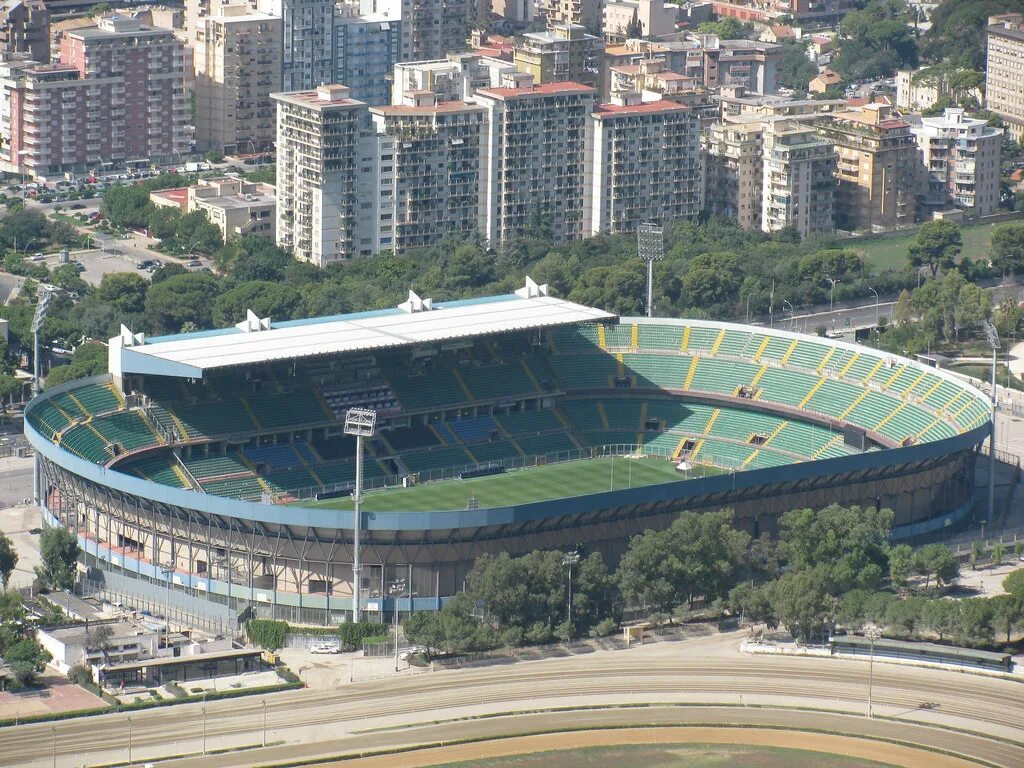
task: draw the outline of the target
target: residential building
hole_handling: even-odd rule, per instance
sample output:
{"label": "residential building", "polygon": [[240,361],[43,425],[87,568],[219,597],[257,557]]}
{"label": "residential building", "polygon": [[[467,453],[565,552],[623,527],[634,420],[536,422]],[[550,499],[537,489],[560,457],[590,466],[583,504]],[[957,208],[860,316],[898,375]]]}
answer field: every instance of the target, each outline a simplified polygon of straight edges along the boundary
{"label": "residential building", "polygon": [[357,178],[371,175],[370,159],[373,153],[373,143],[368,124],[368,106],[350,97],[350,90],[342,85],[323,85],[312,91],[271,94],[277,105],[277,215],[276,232],[278,245],[291,250],[296,258],[321,266],[353,257],[361,251],[371,252],[371,235],[360,229],[360,204],[365,201],[370,208],[372,191],[360,189]]}
{"label": "residential building", "polygon": [[135,20],[114,16],[95,25],[66,32],[62,40],[59,64],[40,64],[15,57],[3,66],[3,128],[6,140],[2,151],[5,169],[35,176],[53,176],[63,172],[130,165],[144,165],[173,158],[175,154],[188,151],[190,137],[184,89],[183,46],[170,32],[141,25]]}
{"label": "residential building", "polygon": [[487,239],[498,244],[533,229],[556,241],[576,240],[585,235],[583,192],[586,176],[586,133],[595,102],[595,89],[576,83],[531,84],[527,75],[517,87],[489,88],[478,91],[475,100],[487,109],[487,123],[484,144],[484,198]]}
{"label": "residential building", "polygon": [[554,24],[548,31],[537,33],[525,33],[514,51],[514,63],[518,70],[532,75],[535,85],[558,82],[573,82],[594,86],[599,82],[601,57],[604,45],[600,39],[587,33],[585,27],[575,24]]}
{"label": "residential building", "polygon": [[717,97],[722,118],[745,115],[753,115],[767,117],[771,116],[810,119],[818,115],[847,110],[849,105],[846,99],[796,99],[776,94],[768,95],[748,94],[743,86],[723,86]]}
{"label": "residential building", "polygon": [[334,46],[334,26],[335,6],[333,0],[256,0],[256,9],[262,13],[282,19],[280,44],[282,68],[281,77],[281,88],[286,92],[311,90],[323,83],[332,83],[335,75]]}
{"label": "residential building", "polygon": [[820,138],[813,126],[786,120],[772,120],[765,123],[762,139],[763,177],[761,212],[761,230],[769,233],[791,227],[802,239],[813,232],[830,232],[835,228],[834,208],[836,156],[832,144]]}
{"label": "residential building", "polygon": [[799,31],[787,25],[768,25],[761,33],[758,39],[765,42],[774,43],[791,43],[797,41],[800,37]]}
{"label": "residential building", "polygon": [[599,105],[592,114],[586,156],[592,164],[587,181],[585,214],[587,235],[632,233],[644,222],[669,223],[695,220],[702,208],[702,184],[699,133],[700,119],[690,108],[669,100],[642,101],[639,93],[623,93],[615,96],[612,102]]}
{"label": "residential building", "polygon": [[762,223],[761,210],[763,179],[762,140],[765,121],[756,115],[729,119],[711,126],[704,137],[706,156],[706,181],[705,204],[710,215],[734,218],[742,229],[759,229]]}
{"label": "residential building", "polygon": [[218,227],[225,242],[232,237],[254,234],[273,240],[275,236],[276,204],[275,189],[272,185],[245,181],[239,178],[226,177],[211,179],[200,179],[196,185],[190,187],[161,190],[150,193],[150,201],[158,207],[170,207],[178,209],[182,214],[199,210],[205,212],[209,221]]}
{"label": "residential building", "polygon": [[525,24],[529,24],[534,21],[537,9],[535,0],[493,0],[491,4],[491,12],[507,21]]}
{"label": "residential building", "polygon": [[835,89],[840,87],[843,81],[842,76],[830,69],[825,68],[809,82],[808,89],[809,93],[824,93],[830,89]]}
{"label": "residential building", "polygon": [[282,61],[280,47],[282,19],[251,10],[246,2],[223,5],[221,15],[201,17],[197,31],[194,50],[195,93],[195,141],[199,151],[218,150],[232,153],[243,151],[259,152],[272,145],[275,137],[274,106],[269,97],[271,92],[280,90]]}
{"label": "residential building", "polygon": [[695,78],[669,71],[664,59],[645,59],[636,64],[613,67],[609,71],[611,95],[636,92],[642,95],[644,101],[654,101],[660,98],[664,98],[693,106],[705,98],[707,92],[699,87]]}
{"label": "residential building", "polygon": [[896,107],[901,110],[912,112],[919,112],[929,108],[941,98],[949,95],[948,83],[945,77],[928,77],[926,70],[903,69],[896,72]]}
{"label": "residential building", "polygon": [[332,82],[350,84],[352,98],[373,105],[383,106],[391,103],[391,86],[390,79],[394,65],[402,59],[403,23],[402,19],[391,19],[380,13],[369,15],[357,15],[353,6],[337,5],[334,23],[334,47],[335,69]]}
{"label": "residential building", "polygon": [[435,93],[421,91],[405,95],[402,104],[371,108],[370,114],[378,135],[388,141],[378,153],[392,162],[381,164],[380,190],[393,189],[394,211],[381,211],[379,249],[390,248],[401,254],[406,249],[436,244],[447,236],[481,233],[485,226],[481,196],[482,142],[486,112],[484,107],[459,101],[438,102]]}
{"label": "residential building", "polygon": [[929,218],[933,211],[948,208],[951,202],[976,216],[985,216],[997,212],[1000,195],[1000,155],[1002,140],[1002,130],[987,125],[985,120],[967,117],[963,109],[947,108],[942,116],[922,118],[920,127],[911,128],[919,149],[926,177],[926,186],[919,200],[921,218]]}
{"label": "residential building", "polygon": [[837,154],[836,226],[845,230],[868,230],[885,229],[913,223],[920,178],[916,143],[908,122],[893,115],[891,106],[883,104],[869,104],[857,109],[822,117],[817,125],[822,137],[834,144]]}
{"label": "residential building", "polygon": [[626,30],[632,22],[639,22],[643,37],[652,38],[675,32],[679,17],[680,5],[666,5],[663,0],[609,0],[603,6],[603,32],[605,40],[610,42],[623,41],[627,38]]}
{"label": "residential building", "polygon": [[[36,639],[51,656],[50,666],[65,674],[73,667],[81,665],[96,666],[104,663],[117,664],[144,658],[154,658],[159,654],[161,634],[153,629],[145,629],[127,622],[94,622],[90,625],[80,625],[36,630]],[[90,640],[90,632],[94,633],[99,626],[109,627],[109,636],[106,641],[104,650],[92,647]]]}
{"label": "residential building", "polygon": [[0,6],[0,54],[25,54],[35,61],[46,64],[50,62],[50,14],[43,0],[5,0]]}
{"label": "residential building", "polygon": [[569,25],[583,26],[588,32],[600,34],[602,22],[602,5],[601,0],[535,0],[536,14],[545,19],[549,30],[553,30],[556,26]]}
{"label": "residential building", "polygon": [[987,109],[999,115],[1004,121],[1010,134],[1019,141],[1024,135],[1024,13],[1010,13],[989,18],[987,28],[987,56],[985,97]]}
{"label": "residential building", "polygon": [[468,0],[360,0],[360,11],[363,16],[380,15],[391,20],[401,20],[403,24],[403,47],[399,61],[434,60],[443,58],[449,53],[465,51],[470,33],[470,24],[475,12],[475,5]]}
{"label": "residential building", "polygon": [[437,101],[469,101],[480,88],[500,87],[505,77],[519,74],[514,64],[508,61],[484,56],[474,53],[453,53],[440,60],[403,62],[395,65],[393,70],[391,99],[389,103],[400,104],[407,93],[419,91],[430,91],[437,95]]}

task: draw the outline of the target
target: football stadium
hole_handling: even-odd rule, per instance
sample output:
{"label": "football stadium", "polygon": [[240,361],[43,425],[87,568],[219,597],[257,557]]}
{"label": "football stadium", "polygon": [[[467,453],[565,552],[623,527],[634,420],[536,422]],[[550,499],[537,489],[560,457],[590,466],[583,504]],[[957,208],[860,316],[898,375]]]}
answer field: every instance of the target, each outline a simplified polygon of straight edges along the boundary
{"label": "football stadium", "polygon": [[47,389],[27,407],[25,430],[39,457],[40,496],[47,522],[77,532],[94,580],[127,592],[167,594],[201,616],[256,615],[316,624],[347,621],[352,606],[356,440],[344,427],[350,408],[374,412],[373,434],[362,441],[364,490],[360,517],[361,603],[368,612],[392,610],[387,584],[404,577],[415,596],[403,600],[400,608],[435,609],[460,589],[474,559],[484,553],[583,548],[615,562],[635,533],[667,526],[681,510],[734,509],[737,523],[756,535],[774,530],[778,516],[789,509],[840,503],[889,507],[895,511],[895,537],[906,538],[955,524],[970,513],[978,449],[990,432],[990,406],[984,394],[946,372],[861,346],[765,328],[699,320],[626,318],[550,296],[530,280],[515,294],[436,304],[413,295],[397,308],[288,322],[254,316],[232,328],[151,338],[125,330],[109,344],[109,373]]}

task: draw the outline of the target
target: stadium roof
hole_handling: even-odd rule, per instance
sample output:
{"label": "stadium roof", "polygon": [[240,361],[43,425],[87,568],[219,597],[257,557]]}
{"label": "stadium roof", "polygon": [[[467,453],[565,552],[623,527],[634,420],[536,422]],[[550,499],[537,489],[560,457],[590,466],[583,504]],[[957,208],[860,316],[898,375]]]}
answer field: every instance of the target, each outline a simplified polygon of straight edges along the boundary
{"label": "stadium roof", "polygon": [[274,322],[269,318],[258,319],[250,310],[248,319],[231,328],[147,339],[122,327],[121,335],[110,340],[109,368],[112,375],[135,374],[201,378],[207,370],[313,356],[386,349],[500,333],[616,319],[614,314],[547,295],[547,285],[539,286],[528,278],[526,286],[513,294],[434,304],[428,299],[421,299],[410,291],[409,299],[397,308],[294,321]]}

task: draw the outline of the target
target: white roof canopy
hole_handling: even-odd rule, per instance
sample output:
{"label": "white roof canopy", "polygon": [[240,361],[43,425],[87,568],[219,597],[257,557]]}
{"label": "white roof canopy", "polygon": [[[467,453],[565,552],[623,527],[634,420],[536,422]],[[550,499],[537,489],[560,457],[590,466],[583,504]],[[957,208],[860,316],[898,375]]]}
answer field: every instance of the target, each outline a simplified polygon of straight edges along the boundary
{"label": "white roof canopy", "polygon": [[314,356],[384,349],[493,334],[616,319],[617,315],[546,295],[548,286],[538,286],[528,278],[526,287],[511,295],[435,304],[410,292],[409,300],[396,309],[277,323],[249,312],[247,319],[233,328],[149,339],[142,334],[133,334],[126,328],[110,342],[110,372],[115,375],[140,374],[201,378],[207,370]]}

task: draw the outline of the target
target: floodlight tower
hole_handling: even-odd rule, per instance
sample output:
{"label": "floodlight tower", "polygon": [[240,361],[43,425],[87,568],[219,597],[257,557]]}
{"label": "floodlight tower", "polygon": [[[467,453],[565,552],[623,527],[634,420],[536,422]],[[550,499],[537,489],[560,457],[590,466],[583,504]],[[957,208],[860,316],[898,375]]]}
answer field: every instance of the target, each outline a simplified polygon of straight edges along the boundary
{"label": "floodlight tower", "polygon": [[984,321],[984,331],[992,350],[991,385],[991,428],[989,444],[990,456],[987,522],[991,523],[994,516],[994,482],[995,466],[997,401],[996,380],[996,365],[997,353],[1000,348],[1000,342],[997,330],[991,322]]}
{"label": "floodlight tower", "polygon": [[664,258],[664,247],[663,226],[648,222],[639,224],[638,233],[638,254],[640,258],[647,262],[647,304],[646,311],[647,317],[652,317],[653,311],[653,263]]}
{"label": "floodlight tower", "polygon": [[[31,328],[34,339],[34,357],[33,396],[37,396],[40,391],[40,376],[41,376],[39,335],[47,315],[49,303],[52,297],[52,293],[44,287],[39,295]],[[37,452],[33,464],[33,502],[38,505],[40,501],[40,460]]]}
{"label": "floodlight tower", "polygon": [[363,476],[363,440],[374,435],[376,413],[373,409],[353,408],[346,411],[343,433],[356,436],[356,462],[355,487],[353,495],[354,507],[353,548],[353,622],[360,622],[360,576],[361,572],[360,555],[361,511]]}

